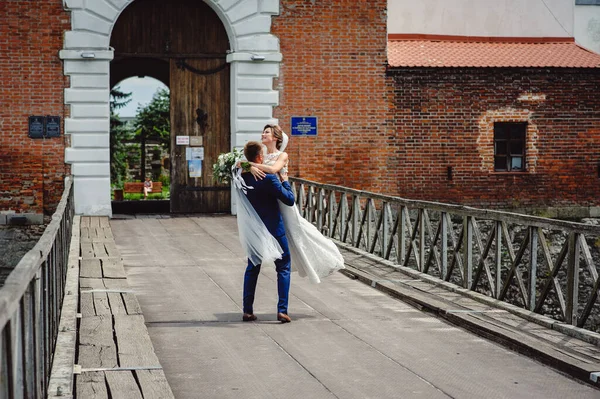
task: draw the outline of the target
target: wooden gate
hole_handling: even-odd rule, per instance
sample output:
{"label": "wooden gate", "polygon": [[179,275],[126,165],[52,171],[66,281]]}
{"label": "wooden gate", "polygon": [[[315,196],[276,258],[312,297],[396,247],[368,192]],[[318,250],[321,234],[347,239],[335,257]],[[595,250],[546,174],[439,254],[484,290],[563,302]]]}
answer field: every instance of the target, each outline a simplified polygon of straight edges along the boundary
{"label": "wooden gate", "polygon": [[[219,18],[209,6],[199,0],[137,0],[124,10],[113,29],[111,44],[115,49],[115,61],[111,67],[111,74],[118,75],[112,69],[118,66],[121,78],[125,73],[135,77],[141,61],[146,66],[138,72],[166,81],[167,75],[171,98],[171,147],[170,152],[171,164],[170,212],[183,213],[208,212],[228,212],[230,208],[230,186],[219,186],[212,180],[212,166],[219,154],[230,150],[230,70],[225,58],[229,46],[227,34]],[[160,60],[168,62],[159,65],[168,65],[168,73],[144,60]]]}
{"label": "wooden gate", "polygon": [[[221,212],[228,211],[230,207],[229,187],[216,187],[212,177],[212,166],[220,153],[229,151],[230,146],[229,123],[229,67],[216,72],[212,72],[222,67],[225,60],[196,59],[186,61],[185,65],[179,60],[171,60],[171,73],[170,77],[172,90],[171,101],[171,155],[172,159],[171,180],[171,212]],[[191,146],[177,144],[177,136],[189,136]],[[208,70],[209,74],[200,74]]]}

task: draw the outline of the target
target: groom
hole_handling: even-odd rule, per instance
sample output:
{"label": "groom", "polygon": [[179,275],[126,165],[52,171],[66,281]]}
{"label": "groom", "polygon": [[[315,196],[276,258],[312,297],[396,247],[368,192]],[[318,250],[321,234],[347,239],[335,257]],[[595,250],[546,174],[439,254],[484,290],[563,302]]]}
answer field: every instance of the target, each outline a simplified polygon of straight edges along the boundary
{"label": "groom", "polygon": [[[278,199],[290,207],[294,204],[294,196],[288,181],[287,173],[281,173],[282,181],[281,183],[275,174],[268,174],[261,180],[257,180],[249,173],[242,173],[242,177],[248,187],[253,187],[247,190],[247,197],[268,230],[278,242],[283,251],[282,258],[275,261],[279,299],[277,309],[277,320],[283,323],[292,322],[288,314],[288,296],[290,284],[290,254],[282,218],[279,208]],[[253,314],[253,305],[258,276],[260,272],[261,264],[255,265],[248,258],[248,264],[244,278],[243,309],[243,321],[253,321],[258,318]],[[249,162],[263,163],[263,148],[259,142],[251,141],[244,146],[244,155]]]}

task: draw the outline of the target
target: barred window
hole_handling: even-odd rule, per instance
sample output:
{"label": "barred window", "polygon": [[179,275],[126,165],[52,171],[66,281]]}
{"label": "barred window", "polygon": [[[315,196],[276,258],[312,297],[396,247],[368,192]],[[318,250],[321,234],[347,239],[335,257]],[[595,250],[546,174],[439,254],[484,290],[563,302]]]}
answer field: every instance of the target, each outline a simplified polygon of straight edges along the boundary
{"label": "barred window", "polygon": [[520,172],[525,171],[525,155],[527,122],[494,122],[494,171],[509,171]]}

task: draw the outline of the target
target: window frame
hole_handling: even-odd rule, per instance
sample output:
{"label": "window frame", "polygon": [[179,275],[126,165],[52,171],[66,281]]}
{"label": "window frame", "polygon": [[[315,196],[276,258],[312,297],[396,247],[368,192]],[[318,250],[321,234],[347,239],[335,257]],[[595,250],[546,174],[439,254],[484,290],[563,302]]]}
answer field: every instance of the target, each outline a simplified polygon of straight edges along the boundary
{"label": "window frame", "polygon": [[[493,164],[494,172],[499,173],[527,173],[526,163],[527,155],[527,137],[528,123],[524,121],[511,121],[507,122],[493,122]],[[519,153],[512,153],[512,143],[520,141],[522,151]],[[513,170],[512,163],[513,158],[521,158],[521,168]],[[497,158],[505,158],[505,169],[499,169],[497,166]],[[498,143],[504,143],[505,154],[498,154]],[[504,130],[506,138],[499,138],[501,128]],[[519,137],[515,138],[516,132]],[[520,129],[517,133],[515,129]]]}

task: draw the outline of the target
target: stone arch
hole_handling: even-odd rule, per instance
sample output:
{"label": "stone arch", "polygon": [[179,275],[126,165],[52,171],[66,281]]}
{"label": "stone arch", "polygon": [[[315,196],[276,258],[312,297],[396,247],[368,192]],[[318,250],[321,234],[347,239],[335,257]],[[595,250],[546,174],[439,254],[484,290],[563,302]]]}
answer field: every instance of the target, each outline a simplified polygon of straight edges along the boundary
{"label": "stone arch", "polygon": [[[65,104],[70,105],[70,115],[65,120],[65,134],[69,135],[71,146],[65,150],[65,162],[70,163],[74,178],[75,206],[76,213],[90,215],[111,215],[110,187],[109,118],[110,63],[115,52],[109,46],[112,29],[122,11],[135,0],[63,0],[64,7],[71,12],[71,30],[66,32],[60,56],[64,63],[64,74],[70,77],[70,87],[65,89]],[[279,0],[196,0],[203,1],[213,9],[223,24],[228,35],[231,48],[226,60],[231,64],[231,142],[233,147],[242,147],[246,141],[257,138],[265,122],[277,122],[272,116],[272,110],[279,102],[278,92],[273,89],[272,78],[278,76],[281,57],[278,39],[270,33],[272,15],[279,15]]]}

